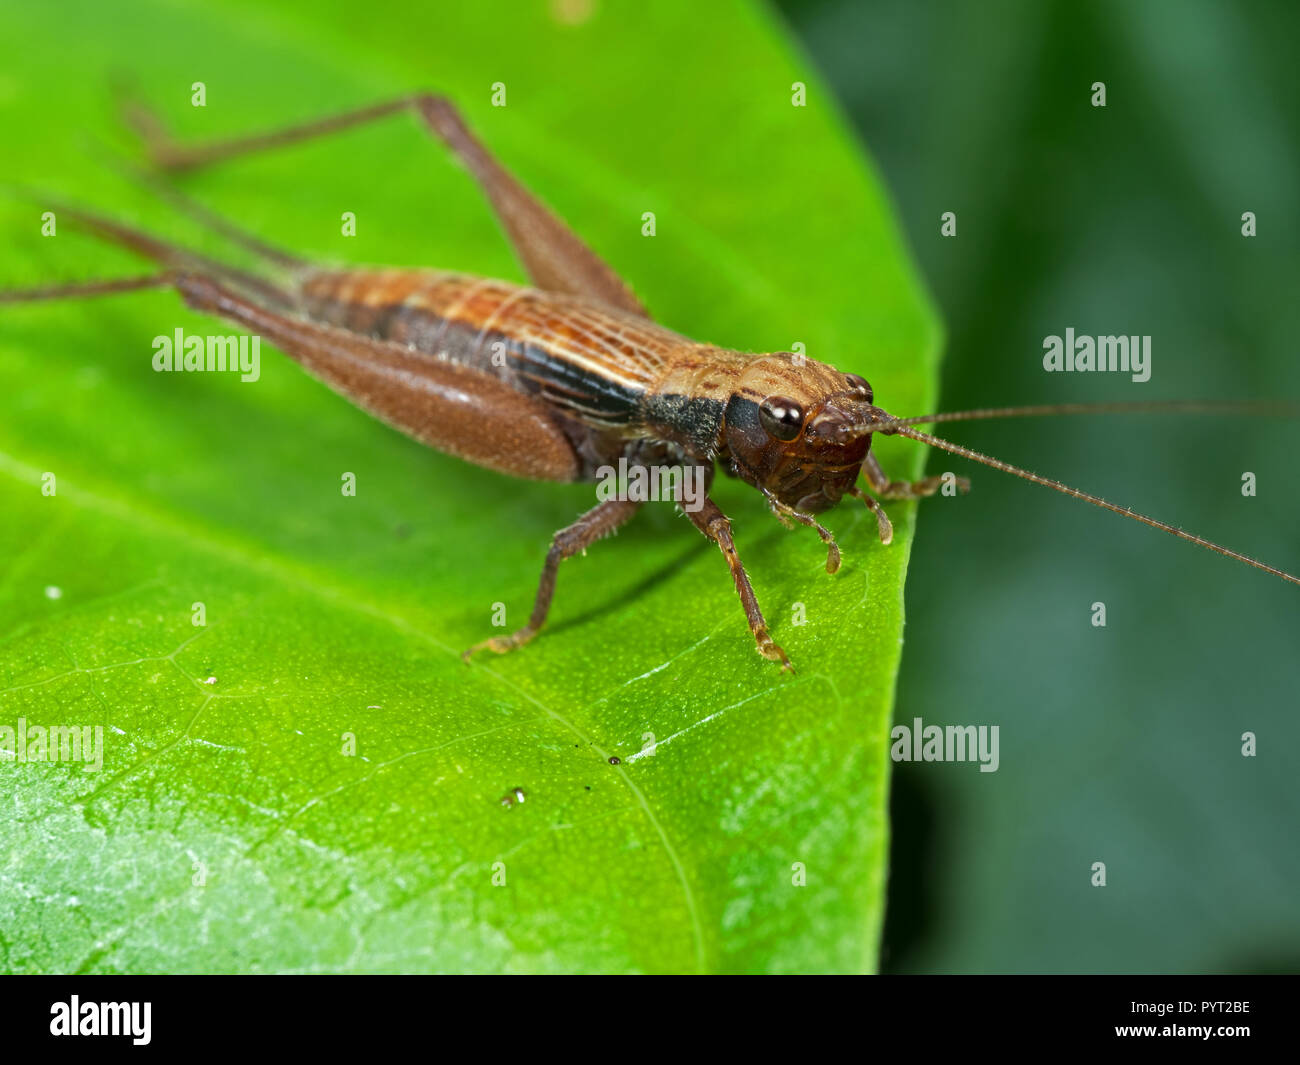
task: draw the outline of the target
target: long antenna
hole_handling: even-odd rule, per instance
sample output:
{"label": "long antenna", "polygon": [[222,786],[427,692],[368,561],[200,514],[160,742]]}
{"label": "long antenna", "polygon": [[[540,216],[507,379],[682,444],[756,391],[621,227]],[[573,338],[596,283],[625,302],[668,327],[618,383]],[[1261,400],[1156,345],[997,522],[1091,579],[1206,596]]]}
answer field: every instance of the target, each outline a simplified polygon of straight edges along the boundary
{"label": "long antenna", "polygon": [[1144,413],[1250,415],[1288,417],[1300,417],[1300,403],[1284,401],[1133,401],[1129,402],[1069,403],[987,408],[896,418],[891,417],[873,431],[887,431],[890,425],[909,425],[1024,417],[1116,413]]}
{"label": "long antenna", "polygon": [[1281,578],[1293,584],[1300,585],[1300,578],[1255,559],[1166,523],[1003,461],[903,425],[892,428],[884,428],[877,430],[890,435],[897,434],[958,455],[1111,511]]}

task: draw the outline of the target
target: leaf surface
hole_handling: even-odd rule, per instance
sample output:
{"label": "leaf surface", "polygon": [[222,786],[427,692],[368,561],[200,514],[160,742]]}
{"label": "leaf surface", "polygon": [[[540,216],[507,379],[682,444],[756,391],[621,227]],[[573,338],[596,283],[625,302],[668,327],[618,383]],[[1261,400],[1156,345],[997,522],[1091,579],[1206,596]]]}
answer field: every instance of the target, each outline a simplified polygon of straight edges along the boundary
{"label": "leaf surface", "polygon": [[[12,811],[0,823],[0,968],[17,971],[849,971],[875,968],[885,878],[888,727],[902,636],[902,588],[915,511],[891,505],[899,535],[884,549],[867,513],[845,507],[829,516],[847,562],[830,578],[816,536],[782,530],[743,484],[718,486],[761,602],[799,672],[788,677],[757,656],[719,554],[665,504],[648,507],[623,533],[562,567],[552,623],[532,647],[463,665],[458,652],[489,633],[498,602],[512,627],[525,618],[550,535],[592,504],[592,488],[516,482],[429,451],[368,418],[265,347],[260,380],[151,370],[155,335],[229,333],[163,292],[5,309],[0,314],[0,726],[102,726],[103,765],[0,761]],[[575,24],[553,14],[575,6],[465,4],[446,17],[421,6],[314,3],[9,6],[1,18],[0,108],[13,179],[247,266],[248,260],[114,173],[107,160],[133,149],[114,116],[109,84],[126,70],[183,137],[236,135],[429,87],[460,101],[485,142],[627,278],[661,321],[694,337],[750,351],[792,348],[868,376],[886,408],[917,410],[932,399],[940,335],[881,190],[818,80],[766,12],[746,4],[601,6]],[[436,266],[523,280],[496,224],[465,174],[408,118],[187,176],[186,191],[270,241],[323,260]],[[0,206],[10,248],[0,281],[6,287],[139,272],[140,263],[60,222],[56,237],[41,237],[39,208],[16,200]],[[889,440],[879,449],[895,477],[919,472],[920,450]],[[807,107],[792,107],[792,83],[807,84]],[[506,85],[506,107],[489,106],[494,82]]]}

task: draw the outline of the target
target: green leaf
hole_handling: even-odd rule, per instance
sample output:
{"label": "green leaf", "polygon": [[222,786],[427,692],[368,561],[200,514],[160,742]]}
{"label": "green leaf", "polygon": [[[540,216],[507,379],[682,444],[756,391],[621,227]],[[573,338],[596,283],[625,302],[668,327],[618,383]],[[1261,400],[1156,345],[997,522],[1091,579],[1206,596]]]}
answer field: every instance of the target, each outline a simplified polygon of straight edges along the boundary
{"label": "green leaf", "polygon": [[[831,578],[815,535],[782,530],[743,484],[718,486],[761,601],[799,672],[786,676],[756,654],[722,559],[667,505],[651,507],[622,534],[563,566],[551,625],[528,649],[463,665],[459,650],[488,634],[496,602],[514,625],[526,614],[550,535],[592,503],[592,488],[516,482],[429,451],[374,422],[268,348],[259,381],[151,371],[153,336],[226,331],[161,292],[0,311],[0,551],[0,726],[103,726],[103,765],[0,761],[11,810],[0,822],[0,968],[19,971],[802,971],[874,969],[885,881],[887,745],[914,509],[891,506],[899,536],[885,549],[861,507],[829,514],[847,563]],[[109,83],[127,70],[184,137],[243,133],[428,87],[461,101],[485,141],[627,277],[662,322],[698,338],[747,350],[790,349],[866,374],[886,408],[918,410],[933,400],[939,333],[882,192],[817,77],[764,10],[745,4],[602,5],[576,25],[555,17],[553,4],[459,5],[450,20],[417,5],[321,3],[8,5],[0,39],[23,43],[0,76],[10,179],[102,210],[228,260],[248,261],[115,174],[106,160],[132,149],[114,117]],[[440,266],[522,280],[497,226],[469,180],[411,120],[401,119],[187,177],[189,192],[269,240],[321,259]],[[65,226],[42,238],[37,207],[3,204],[4,287],[139,272],[140,263]],[[892,439],[879,448],[895,477],[919,473],[921,451]],[[507,107],[489,106],[493,82],[506,84]],[[356,212],[357,236],[340,234],[342,212]],[[807,107],[792,106],[792,83],[807,83]],[[643,212],[655,212],[657,236],[641,236]],[[206,83],[206,107],[189,103],[196,81]],[[344,472],[356,474],[356,497],[340,492]]]}

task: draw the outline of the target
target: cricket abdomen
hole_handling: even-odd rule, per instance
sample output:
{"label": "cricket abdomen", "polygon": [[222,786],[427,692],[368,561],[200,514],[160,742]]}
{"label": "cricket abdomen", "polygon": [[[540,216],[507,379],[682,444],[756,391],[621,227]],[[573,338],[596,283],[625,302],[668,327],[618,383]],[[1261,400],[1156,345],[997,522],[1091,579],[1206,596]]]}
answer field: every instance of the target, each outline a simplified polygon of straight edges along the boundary
{"label": "cricket abdomen", "polygon": [[646,400],[677,359],[700,346],[637,315],[578,298],[450,272],[397,269],[314,271],[303,278],[299,291],[304,310],[313,320],[404,345],[431,358],[449,360],[497,378],[518,391],[543,401],[553,412],[599,432],[627,438],[646,437]]}

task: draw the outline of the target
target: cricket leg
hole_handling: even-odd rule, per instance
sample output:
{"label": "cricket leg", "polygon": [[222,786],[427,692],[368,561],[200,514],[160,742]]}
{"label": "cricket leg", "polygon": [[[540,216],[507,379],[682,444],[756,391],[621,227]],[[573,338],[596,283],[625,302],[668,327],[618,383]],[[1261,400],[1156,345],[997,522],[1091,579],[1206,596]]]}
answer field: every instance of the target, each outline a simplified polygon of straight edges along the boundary
{"label": "cricket leg", "polygon": [[853,485],[849,490],[848,494],[862,501],[876,518],[881,542],[885,545],[891,544],[893,537],[893,526],[880,502],[861,489],[857,485]]}
{"label": "cricket leg", "polygon": [[490,638],[474,645],[463,652],[462,657],[467,663],[477,651],[488,650],[502,654],[528,643],[538,632],[546,621],[555,590],[558,567],[561,562],[584,550],[594,542],[613,533],[633,516],[641,503],[621,500],[610,500],[601,503],[584,514],[574,523],[555,534],[544,564],[533,608],[527,623],[512,634]]}
{"label": "cricket leg", "polygon": [[[874,454],[869,452],[863,466],[872,490],[884,500],[901,500],[916,499],[932,496],[943,485],[943,476],[931,476],[915,482],[904,482],[891,480],[881,467]],[[963,493],[969,491],[970,483],[966,477],[956,477],[955,481],[958,488]]]}
{"label": "cricket leg", "polygon": [[696,510],[683,509],[689,518],[704,535],[719,547],[729,567],[750,628],[756,641],[758,652],[769,660],[780,662],[783,670],[793,671],[793,666],[783,650],[772,639],[748,577],[734,545],[729,520],[713,500],[705,495],[702,507]]}
{"label": "cricket leg", "polygon": [[772,512],[787,528],[791,528],[790,521],[815,529],[823,543],[827,545],[827,555],[826,570],[829,575],[838,571],[841,561],[840,551],[832,533],[819,523],[810,515],[797,510],[779,501],[773,493],[764,490]]}
{"label": "cricket leg", "polygon": [[[169,268],[165,276],[171,278],[183,273],[199,274],[221,279],[236,285],[270,305],[286,308],[294,307],[295,302],[292,296],[278,285],[259,275],[235,268],[110,219],[69,205],[41,201],[59,214],[71,218],[97,237],[119,245]],[[26,298],[57,298],[77,296],[76,287],[63,286],[66,291],[49,290],[53,295]],[[87,282],[107,286],[102,292],[122,291],[123,281]],[[99,294],[88,288],[83,295]],[[159,284],[170,283],[160,279]],[[10,298],[20,298],[18,293]]]}
{"label": "cricket leg", "polygon": [[119,159],[112,159],[111,163],[127,178],[140,184],[179,211],[198,221],[203,226],[275,265],[287,270],[300,270],[310,265],[307,260],[275,246],[244,230],[232,222],[181,192],[177,187],[156,172],[148,171]]}
{"label": "cricket leg", "polygon": [[155,164],[169,170],[189,169],[245,154],[282,147],[370,122],[403,111],[414,111],[440,140],[452,151],[480,185],[502,223],[515,250],[535,284],[544,290],[592,298],[646,318],[647,311],[619,276],[564,223],[512,176],[472,134],[456,107],[443,96],[421,93],[256,135],[195,145],[179,145],[152,115],[137,105],[128,110],[127,118],[141,134]]}

